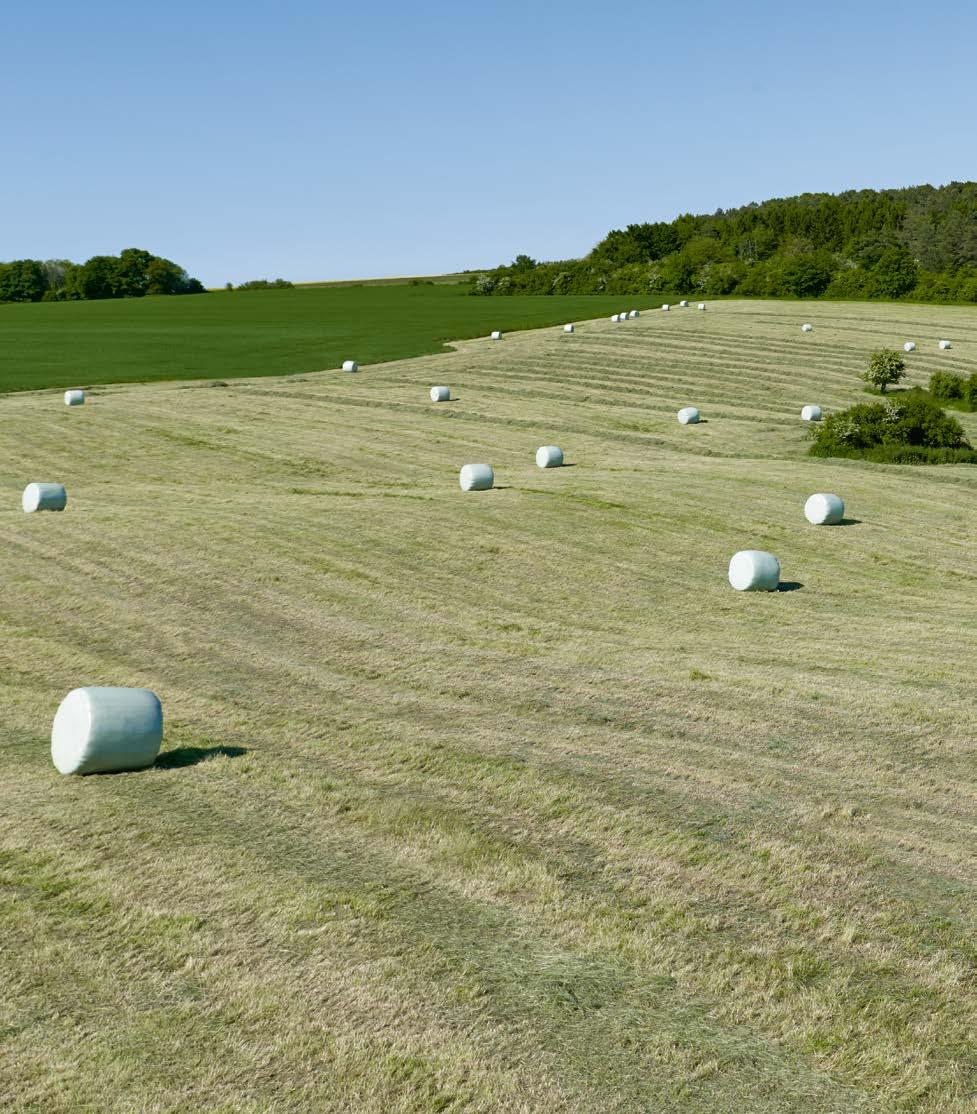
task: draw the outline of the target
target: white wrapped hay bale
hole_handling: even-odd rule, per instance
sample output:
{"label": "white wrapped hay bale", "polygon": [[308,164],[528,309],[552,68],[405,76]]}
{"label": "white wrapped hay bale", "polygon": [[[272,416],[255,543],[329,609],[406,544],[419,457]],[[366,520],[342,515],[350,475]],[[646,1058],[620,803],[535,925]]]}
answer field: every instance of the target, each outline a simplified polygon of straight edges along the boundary
{"label": "white wrapped hay bale", "polygon": [[950,340],[939,340],[938,346],[940,350],[948,350],[952,347]]}
{"label": "white wrapped hay bale", "polygon": [[810,404],[802,407],[801,414],[802,420],[812,422],[818,422],[822,420],[823,416],[821,407],[816,405]]}
{"label": "white wrapped hay bale", "polygon": [[619,320],[623,322],[628,320],[628,311],[624,311],[619,314]]}
{"label": "white wrapped hay bale", "polygon": [[640,311],[636,310],[629,311],[629,316],[632,320],[640,317]]}
{"label": "white wrapped hay bale", "polygon": [[574,324],[567,324],[563,326],[563,333],[574,333]]}
{"label": "white wrapped hay bale", "polygon": [[109,771],[141,769],[153,765],[159,752],[163,731],[162,709],[157,696],[148,689],[115,687],[89,687],[72,690],[62,701],[54,718],[51,737],[51,754],[55,767],[63,774],[86,774]]}
{"label": "white wrapped hay bale", "polygon": [[342,368],[343,372],[358,372],[358,362],[351,360],[343,361]]}
{"label": "white wrapped hay bale", "polygon": [[432,386],[430,390],[430,397],[432,402],[442,402],[450,400],[450,388],[447,386]]}
{"label": "white wrapped hay bale", "polygon": [[550,445],[546,446],[542,446],[537,450],[535,459],[538,467],[542,469],[548,468],[561,467],[564,462],[564,455],[562,449],[556,446]]}
{"label": "white wrapped hay bale", "polygon": [[619,314],[613,314],[610,319],[612,323],[618,323],[619,321]]}
{"label": "white wrapped hay bale", "polygon": [[85,404],[85,394],[84,390],[78,389],[71,389],[64,392],[64,404],[69,407],[81,405]]}
{"label": "white wrapped hay bale", "polygon": [[699,311],[705,311],[706,309],[706,303],[702,302],[700,302],[697,307]]}
{"label": "white wrapped hay bale", "polygon": [[463,491],[480,490],[486,490],[492,488],[494,484],[494,473],[492,468],[489,464],[476,463],[463,466],[460,472],[460,485]]}
{"label": "white wrapped hay bale", "polygon": [[502,340],[502,331],[496,330],[491,332],[491,338],[493,341]]}
{"label": "white wrapped hay bale", "polygon": [[780,561],[773,555],[763,551],[748,550],[736,553],[730,561],[728,575],[731,586],[738,591],[776,591],[780,581]]}
{"label": "white wrapped hay bale", "polygon": [[694,407],[686,407],[679,410],[677,414],[677,419],[680,424],[695,424],[700,422],[701,418],[699,410]]}
{"label": "white wrapped hay bale", "polygon": [[66,490],[63,485],[58,483],[39,483],[35,482],[27,485],[22,494],[22,506],[24,511],[29,513],[42,510],[57,511],[64,511],[67,500]]}
{"label": "white wrapped hay bale", "polygon": [[687,300],[681,300],[679,304],[681,309],[682,308],[689,308],[689,301]]}
{"label": "white wrapped hay bale", "polygon": [[669,304],[663,304],[662,306],[662,310],[665,311],[670,311],[670,307],[671,308]]}
{"label": "white wrapped hay bale", "polygon": [[835,494],[823,493],[818,493],[810,496],[805,503],[804,512],[805,516],[810,523],[816,525],[831,525],[840,523],[844,516],[844,501]]}
{"label": "white wrapped hay bale", "polygon": [[904,351],[908,353],[916,350],[916,346],[915,342],[908,341],[903,344]]}
{"label": "white wrapped hay bale", "polygon": [[810,323],[806,323],[802,325],[802,332],[809,333],[813,331],[813,327]]}

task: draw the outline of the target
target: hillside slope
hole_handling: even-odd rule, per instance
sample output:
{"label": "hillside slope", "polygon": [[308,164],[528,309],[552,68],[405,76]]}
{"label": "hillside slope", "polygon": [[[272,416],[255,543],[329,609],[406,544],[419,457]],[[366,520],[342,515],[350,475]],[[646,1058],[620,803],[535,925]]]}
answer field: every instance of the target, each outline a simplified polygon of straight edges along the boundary
{"label": "hillside slope", "polygon": [[[363,371],[237,381],[225,388],[155,385],[104,388],[74,411],[53,392],[6,397],[0,450],[2,779],[0,785],[1,1090],[7,1110],[435,1111],[644,1112],[971,1112],[977,1100],[974,712],[977,468],[899,468],[805,458],[801,404],[839,408],[860,397],[856,375],[872,347],[916,339],[910,378],[921,383],[936,366],[977,370],[977,317],[962,310],[734,302],[712,308],[529,333]],[[166,755],[150,772],[62,779],[47,757],[49,720],[67,689],[85,683],[150,685],[165,704]],[[750,546],[778,553],[788,592],[738,595],[725,582],[729,555]],[[18,491],[35,478],[68,484],[66,513],[23,515]],[[802,503],[815,490],[843,495],[851,525],[819,530],[804,522]],[[462,494],[457,468],[476,459],[496,466],[497,490]],[[573,468],[539,472],[532,454],[544,442],[562,445]],[[675,410],[696,404],[708,422],[681,428]],[[429,404],[431,383],[450,383],[458,401]]]}

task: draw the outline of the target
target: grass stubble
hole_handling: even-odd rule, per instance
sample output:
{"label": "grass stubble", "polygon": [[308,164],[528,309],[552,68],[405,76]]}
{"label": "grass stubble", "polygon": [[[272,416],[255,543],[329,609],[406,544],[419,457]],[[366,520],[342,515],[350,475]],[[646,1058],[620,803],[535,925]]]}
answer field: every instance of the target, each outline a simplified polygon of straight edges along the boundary
{"label": "grass stubble", "polygon": [[[458,344],[456,352],[338,373],[236,381],[216,391],[161,384],[96,389],[83,409],[67,410],[53,391],[3,399],[0,696],[4,710],[0,829],[0,1097],[11,1111],[973,1111],[976,1102],[974,606],[977,475],[965,466],[910,468],[805,458],[804,402],[839,409],[857,398],[866,353],[913,335],[912,382],[938,368],[977,369],[977,319],[965,311],[927,307],[733,303],[692,311]],[[65,691],[80,684],[148,685],[163,699],[169,760],[148,772],[74,779],[57,775],[48,756],[49,720]],[[794,592],[735,594],[724,578],[729,555],[755,546],[778,554]],[[68,511],[24,516],[16,496],[28,480],[65,481]],[[803,520],[803,500],[815,490],[842,494],[852,525],[817,530]],[[493,463],[499,490],[462,494],[456,470],[471,459]],[[540,443],[561,444],[574,468],[538,471],[532,454]],[[458,401],[427,403],[430,383],[450,383]],[[707,423],[681,428],[674,412],[690,403]]]}

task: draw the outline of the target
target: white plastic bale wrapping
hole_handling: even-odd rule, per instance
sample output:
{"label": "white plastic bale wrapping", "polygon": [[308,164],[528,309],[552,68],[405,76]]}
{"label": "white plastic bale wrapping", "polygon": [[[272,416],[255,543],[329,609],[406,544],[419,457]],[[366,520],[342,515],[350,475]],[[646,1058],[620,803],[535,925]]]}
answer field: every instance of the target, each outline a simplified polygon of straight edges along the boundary
{"label": "white plastic bale wrapping", "polygon": [[494,484],[494,473],[492,467],[487,464],[476,463],[463,466],[460,472],[459,482],[463,491],[480,490],[486,490],[492,488]]}
{"label": "white plastic bale wrapping", "polygon": [[629,316],[632,320],[640,317],[640,311],[636,310],[629,311]]}
{"label": "white plastic bale wrapping", "polygon": [[803,406],[801,412],[801,416],[804,421],[818,422],[822,420],[823,415],[821,407],[812,404]]}
{"label": "white plastic bale wrapping", "polygon": [[493,341],[502,339],[502,331],[496,330],[491,332],[491,338]]}
{"label": "white plastic bale wrapping", "polygon": [[802,325],[802,332],[809,333],[813,331],[813,327],[810,323],[806,323]]}
{"label": "white plastic bale wrapping", "polygon": [[916,346],[915,342],[907,341],[903,346],[905,352],[911,352],[915,350]]}
{"label": "white plastic bale wrapping", "polygon": [[446,386],[432,386],[430,390],[430,397],[432,402],[442,402],[450,400],[450,388]]}
{"label": "white plastic bale wrapping", "polygon": [[619,314],[613,314],[610,319],[612,323],[616,323],[619,322]]}
{"label": "white plastic bale wrapping", "polygon": [[698,409],[694,407],[687,407],[678,411],[677,415],[677,419],[680,424],[697,424],[700,420],[700,413]]}
{"label": "white plastic bale wrapping", "polygon": [[356,361],[351,360],[343,361],[342,368],[343,372],[358,372],[358,365]]}
{"label": "white plastic bale wrapping", "polygon": [[57,511],[62,511],[66,508],[67,496],[66,491],[63,485],[58,483],[30,483],[24,490],[22,496],[22,506],[24,511],[28,513],[42,510]]}
{"label": "white plastic bale wrapping", "polygon": [[74,406],[83,405],[85,401],[85,390],[75,389],[65,391],[64,396],[64,404],[69,407]]}
{"label": "white plastic bale wrapping", "polygon": [[776,591],[780,581],[780,561],[773,555],[763,551],[750,550],[737,552],[729,562],[728,576],[731,586],[738,591]]}
{"label": "white plastic bale wrapping", "polygon": [[668,304],[663,304],[662,306],[662,310],[665,311],[669,311],[670,309],[670,305]]}
{"label": "white plastic bale wrapping", "polygon": [[804,509],[805,516],[810,523],[816,525],[832,525],[840,523],[844,517],[844,502],[838,495],[826,493],[816,493],[807,499]]}
{"label": "white plastic bale wrapping", "polygon": [[938,346],[940,350],[947,350],[951,348],[951,342],[948,340],[940,340]]}
{"label": "white plastic bale wrapping", "polygon": [[566,324],[563,328],[564,333],[574,333],[574,324]]}
{"label": "white plastic bale wrapping", "polygon": [[705,311],[706,309],[706,303],[702,302],[704,303],[698,303],[697,307],[699,311]]}
{"label": "white plastic bale wrapping", "polygon": [[63,774],[80,774],[145,768],[153,764],[158,754],[163,734],[162,708],[156,695],[147,689],[114,687],[75,688],[60,704],[53,722],[51,740],[51,754],[55,767]]}
{"label": "white plastic bale wrapping", "polygon": [[562,449],[556,446],[550,445],[546,446],[542,446],[537,450],[535,459],[538,467],[542,469],[548,468],[561,467],[564,462],[564,455]]}
{"label": "white plastic bale wrapping", "polygon": [[687,300],[682,300],[679,304],[681,308],[688,308],[689,306],[689,301]]}

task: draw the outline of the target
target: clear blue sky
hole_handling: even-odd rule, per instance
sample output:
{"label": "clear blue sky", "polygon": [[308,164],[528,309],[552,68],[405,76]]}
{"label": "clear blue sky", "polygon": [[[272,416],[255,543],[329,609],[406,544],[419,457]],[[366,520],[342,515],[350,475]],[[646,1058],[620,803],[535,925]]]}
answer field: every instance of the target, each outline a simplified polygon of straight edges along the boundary
{"label": "clear blue sky", "polygon": [[91,256],[137,245],[176,260],[209,285],[260,277],[305,280],[435,272],[497,264],[523,251],[543,260],[582,255],[610,228],[811,190],[896,186],[977,178],[977,83],[974,79],[977,7],[913,2],[734,3],[703,0],[688,4],[548,2],[445,3],[177,0],[152,6],[125,0],[4,5],[0,50],[3,92],[0,113],[0,259]]}

